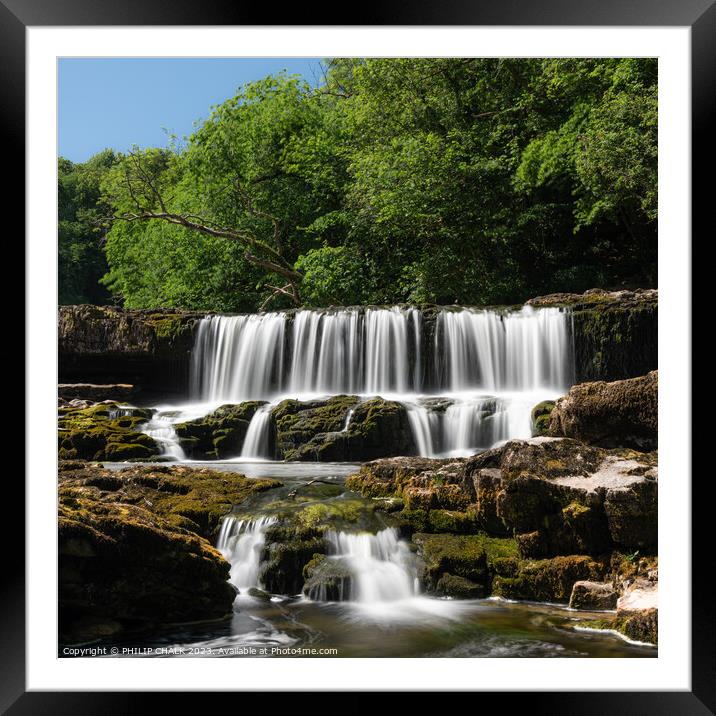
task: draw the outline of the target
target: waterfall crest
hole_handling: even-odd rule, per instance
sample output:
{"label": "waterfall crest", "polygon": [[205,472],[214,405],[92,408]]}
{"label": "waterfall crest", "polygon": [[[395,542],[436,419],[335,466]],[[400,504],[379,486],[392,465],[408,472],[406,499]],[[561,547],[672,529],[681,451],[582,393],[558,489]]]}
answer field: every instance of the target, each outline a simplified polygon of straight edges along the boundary
{"label": "waterfall crest", "polygon": [[[265,400],[274,403],[282,397],[325,396],[344,394],[388,397],[404,404],[419,453],[426,456],[470,454],[506,439],[530,436],[530,408],[539,401],[563,394],[573,382],[574,368],[571,315],[567,309],[528,307],[509,311],[451,307],[424,314],[415,307],[349,308],[337,310],[304,310],[237,316],[209,316],[200,322],[191,359],[191,386],[193,399],[209,403]],[[270,406],[256,411],[241,454],[245,458],[266,458]],[[436,409],[429,399],[437,395],[452,402]]]}

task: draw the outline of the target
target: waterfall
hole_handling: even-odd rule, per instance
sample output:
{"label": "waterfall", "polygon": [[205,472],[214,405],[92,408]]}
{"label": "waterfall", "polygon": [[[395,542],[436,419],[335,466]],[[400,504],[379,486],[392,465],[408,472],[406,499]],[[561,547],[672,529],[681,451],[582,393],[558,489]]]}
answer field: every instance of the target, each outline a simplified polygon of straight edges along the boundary
{"label": "waterfall", "polygon": [[266,403],[257,409],[252,418],[248,428],[242,449],[241,458],[256,458],[263,459],[270,458],[269,451],[270,410],[275,406]]}
{"label": "waterfall", "polygon": [[[424,314],[415,307],[351,308],[331,310],[305,310],[236,316],[209,316],[200,322],[191,359],[192,398],[208,403],[265,400],[275,402],[282,397],[323,396],[343,394],[366,396],[379,395],[403,402],[419,453],[426,456],[467,454],[513,437],[530,436],[529,410],[535,403],[562,395],[574,381],[571,315],[567,309],[523,307],[517,310],[492,310],[463,307],[439,308],[436,315]],[[269,420],[268,408],[258,411],[252,420],[242,453],[242,457],[267,457]],[[437,411],[422,401],[429,396],[443,395],[454,403]]]}
{"label": "waterfall", "polygon": [[240,593],[252,587],[260,587],[259,580],[259,571],[265,540],[266,529],[277,520],[273,517],[261,517],[255,520],[241,520],[229,514],[223,519],[217,541],[217,548],[231,565],[230,576],[230,582],[239,589]]}
{"label": "waterfall", "polygon": [[153,438],[157,444],[160,450],[160,455],[171,458],[175,460],[185,460],[186,456],[173,425],[173,420],[172,416],[162,414],[158,411],[151,419],[141,427],[142,432]]}
{"label": "waterfall", "polygon": [[[398,530],[394,528],[387,528],[375,534],[363,533],[351,533],[330,531],[326,533],[325,538],[328,548],[328,559],[340,563],[350,575],[347,595],[350,600],[370,604],[408,599],[418,594],[417,579],[417,572],[413,556],[405,542],[400,540]],[[319,588],[309,594],[310,599],[325,600],[325,590]]]}

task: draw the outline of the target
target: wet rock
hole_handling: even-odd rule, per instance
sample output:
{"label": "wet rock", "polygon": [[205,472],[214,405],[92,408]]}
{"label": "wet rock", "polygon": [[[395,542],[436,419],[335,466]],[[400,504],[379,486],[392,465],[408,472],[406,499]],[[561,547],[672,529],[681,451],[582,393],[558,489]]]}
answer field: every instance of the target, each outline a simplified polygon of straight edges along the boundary
{"label": "wet rock", "polygon": [[612,610],[616,608],[618,596],[611,583],[583,581],[579,581],[574,584],[570,598],[569,605],[573,609],[602,611],[603,610]]}
{"label": "wet rock", "polygon": [[[240,456],[251,418],[266,401],[247,401],[237,404],[227,404],[198,419],[175,424],[175,431],[186,454],[195,459],[219,459]],[[269,437],[270,447],[273,443],[272,431]]]}
{"label": "wet rock", "polygon": [[112,402],[104,402],[87,407],[67,406],[58,408],[58,455],[60,459],[67,460],[122,461],[130,459],[146,459],[159,454],[160,450],[153,438],[141,432],[141,426],[151,418],[152,410],[133,407]]}
{"label": "wet rock", "polygon": [[551,435],[575,438],[588,443],[608,447],[625,447],[646,451],[656,449],[658,437],[658,371],[653,371],[647,375],[637,378],[611,382],[582,383],[572,387],[567,396],[557,400],[550,416],[549,431]]}
{"label": "wet rock", "polygon": [[350,569],[342,560],[324,555],[316,555],[304,568],[305,582],[303,588],[303,593],[314,601],[349,601],[352,597],[352,575]]}
{"label": "wet rock", "polygon": [[550,416],[555,404],[554,401],[542,401],[533,408],[531,412],[531,425],[533,437],[549,434]]}
{"label": "wet rock", "polygon": [[173,525],[190,531],[212,542],[216,539],[221,520],[234,506],[242,503],[251,495],[281,486],[280,482],[270,479],[251,479],[239,474],[178,466],[136,466],[117,471],[110,471],[97,466],[83,465],[79,469],[71,463],[59,475],[59,495],[68,500],[90,500],[107,505],[134,505],[148,510]]}
{"label": "wet rock", "polygon": [[444,573],[439,579],[436,585],[435,593],[438,595],[461,599],[473,599],[484,598],[486,595],[486,589],[483,584],[479,584],[468,579],[448,573]]}
{"label": "wet rock", "polygon": [[399,403],[376,398],[362,402],[355,396],[336,396],[328,400],[304,402],[293,400],[282,401],[271,413],[276,425],[277,441],[277,454],[280,459],[307,461],[360,461],[398,454],[405,455],[414,454],[416,450],[405,407]]}
{"label": "wet rock", "polygon": [[[420,580],[424,590],[429,593],[438,593],[448,596],[460,596],[467,584],[454,582],[455,577],[467,580],[479,586],[482,597],[488,593],[492,573],[498,570],[510,569],[510,563],[518,557],[516,543],[510,539],[491,538],[484,534],[476,535],[432,534],[417,533],[413,535],[412,540],[417,547],[417,552],[424,565],[420,573]],[[458,590],[454,593],[448,591],[451,584]],[[440,580],[447,574],[451,575],[439,586]]]}

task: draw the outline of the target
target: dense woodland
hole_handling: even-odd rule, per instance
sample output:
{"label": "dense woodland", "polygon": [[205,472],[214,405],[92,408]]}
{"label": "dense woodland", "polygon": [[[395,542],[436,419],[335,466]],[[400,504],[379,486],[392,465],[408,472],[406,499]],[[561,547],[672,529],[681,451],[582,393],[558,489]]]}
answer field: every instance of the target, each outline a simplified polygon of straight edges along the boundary
{"label": "dense woodland", "polygon": [[323,81],[314,88],[298,77],[279,74],[242,87],[186,139],[173,139],[169,148],[136,148],[124,155],[107,149],[81,165],[59,159],[59,303],[117,303],[132,308],[175,307],[223,311],[249,311],[287,307],[399,302],[480,304],[515,303],[545,292],[655,284],[657,243],[657,61],[649,59],[343,59],[326,61]]}

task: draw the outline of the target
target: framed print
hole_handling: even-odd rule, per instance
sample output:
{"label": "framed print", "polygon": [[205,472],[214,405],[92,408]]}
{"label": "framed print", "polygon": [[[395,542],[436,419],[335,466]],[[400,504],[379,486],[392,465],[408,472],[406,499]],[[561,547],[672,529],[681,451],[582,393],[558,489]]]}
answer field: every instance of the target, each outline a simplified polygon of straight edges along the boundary
{"label": "framed print", "polygon": [[4,120],[19,175],[24,166],[27,250],[27,465],[25,489],[8,484],[10,505],[25,504],[26,561],[5,584],[3,699],[8,711],[123,709],[132,691],[490,691],[518,702],[522,691],[551,711],[601,713],[617,704],[655,713],[711,713],[713,625],[704,589],[703,487],[691,479],[691,193],[696,217],[709,183],[690,178],[710,159],[716,12],[711,2],[578,6],[552,2],[466,9],[369,7],[356,25],[269,25],[245,8],[144,5],[132,13],[80,3],[22,4],[2,0]]}

